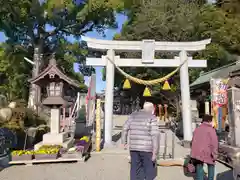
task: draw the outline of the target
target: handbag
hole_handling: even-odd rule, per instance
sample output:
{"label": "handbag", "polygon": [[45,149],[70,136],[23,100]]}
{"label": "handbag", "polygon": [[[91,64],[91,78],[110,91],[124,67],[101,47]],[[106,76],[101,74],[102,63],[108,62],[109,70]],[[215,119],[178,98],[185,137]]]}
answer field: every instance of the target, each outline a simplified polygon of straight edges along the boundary
{"label": "handbag", "polygon": [[195,173],[196,171],[194,160],[189,156],[188,159],[187,157],[184,163],[184,169],[185,173]]}
{"label": "handbag", "polygon": [[187,171],[191,173],[195,173],[196,171],[196,170],[193,159],[191,158],[188,163],[187,166]]}

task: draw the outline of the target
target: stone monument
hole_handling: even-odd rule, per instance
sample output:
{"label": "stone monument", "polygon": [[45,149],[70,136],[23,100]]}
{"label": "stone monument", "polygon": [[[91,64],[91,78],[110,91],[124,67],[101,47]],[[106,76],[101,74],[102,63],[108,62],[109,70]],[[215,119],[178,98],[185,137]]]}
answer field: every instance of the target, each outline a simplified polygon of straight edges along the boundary
{"label": "stone monument", "polygon": [[240,147],[240,110],[240,89],[233,87],[232,88],[228,90],[228,96],[229,100],[228,107],[229,114],[228,116],[230,132],[229,133],[229,138],[230,142],[229,143],[230,145]]}

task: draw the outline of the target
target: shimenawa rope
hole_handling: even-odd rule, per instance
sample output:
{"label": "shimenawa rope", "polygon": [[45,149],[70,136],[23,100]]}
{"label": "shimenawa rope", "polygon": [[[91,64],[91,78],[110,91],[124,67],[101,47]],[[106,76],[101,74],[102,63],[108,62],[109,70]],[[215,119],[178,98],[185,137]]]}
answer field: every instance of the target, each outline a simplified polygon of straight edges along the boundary
{"label": "shimenawa rope", "polygon": [[108,57],[107,58],[116,68],[120,73],[128,79],[138,84],[140,84],[148,86],[157,84],[163,82],[167,80],[172,76],[178,72],[182,65],[184,65],[184,63],[186,63],[188,59],[184,60],[184,62],[180,64],[180,66],[175,69],[175,70],[163,77],[151,80],[144,80],[134,77],[130,75],[125,72],[120,68]]}

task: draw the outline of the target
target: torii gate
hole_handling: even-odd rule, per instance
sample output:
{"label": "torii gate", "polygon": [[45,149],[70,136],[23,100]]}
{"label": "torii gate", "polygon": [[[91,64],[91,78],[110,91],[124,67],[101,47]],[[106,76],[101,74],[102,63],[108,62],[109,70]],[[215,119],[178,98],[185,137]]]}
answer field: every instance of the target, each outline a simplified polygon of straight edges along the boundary
{"label": "torii gate", "polygon": [[[211,43],[211,39],[193,42],[158,42],[154,40],[132,41],[101,40],[86,37],[82,37],[82,40],[86,41],[89,48],[96,49],[102,51],[107,51],[107,55],[100,58],[87,58],[86,63],[87,65],[96,66],[106,66],[106,80],[105,103],[105,143],[110,145],[112,142],[112,132],[113,110],[113,99],[114,79],[115,69],[114,65],[107,58],[107,57],[111,59],[117,66],[122,67],[178,67],[188,58],[188,61],[184,63],[180,69],[181,98],[182,102],[182,112],[184,135],[184,141],[192,141],[192,125],[191,114],[190,93],[189,80],[188,67],[207,67],[207,60],[193,60],[192,57],[188,57],[187,53],[188,52],[200,51],[205,49],[207,44]],[[123,52],[124,51],[142,51],[142,59],[124,59],[119,56],[115,56],[115,51]],[[174,59],[155,59],[155,51],[164,51],[179,52],[179,57],[174,57]]]}

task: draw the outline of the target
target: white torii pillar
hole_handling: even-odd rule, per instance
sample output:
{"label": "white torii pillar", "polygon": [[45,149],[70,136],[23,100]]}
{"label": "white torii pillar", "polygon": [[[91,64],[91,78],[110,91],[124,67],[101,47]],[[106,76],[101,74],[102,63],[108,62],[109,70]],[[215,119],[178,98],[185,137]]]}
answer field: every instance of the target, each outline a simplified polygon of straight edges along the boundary
{"label": "white torii pillar", "polygon": [[[83,40],[86,41],[89,48],[96,49],[102,51],[104,50],[107,51],[107,56],[102,56],[102,58],[87,58],[87,65],[96,66],[106,66],[106,81],[105,104],[105,130],[104,134],[105,138],[105,144],[112,144],[112,137],[113,105],[113,99],[114,77],[115,72],[114,69],[114,65],[109,61],[108,61],[107,57],[111,59],[117,66],[122,67],[177,67],[180,65],[188,58],[188,61],[181,67],[180,72],[181,93],[182,105],[183,128],[184,130],[184,141],[192,141],[192,126],[191,113],[190,94],[189,79],[188,68],[195,67],[207,67],[207,63],[206,60],[192,60],[192,57],[187,57],[187,52],[199,51],[205,49],[207,44],[211,43],[211,39],[201,41],[191,42],[155,42],[154,40],[132,41],[126,41],[104,40],[94,39],[86,37],[82,37]],[[115,51],[123,52],[124,51],[142,51],[142,59],[125,59],[115,56]],[[155,59],[155,51],[164,51],[179,52],[179,57],[174,57],[174,59]]]}

